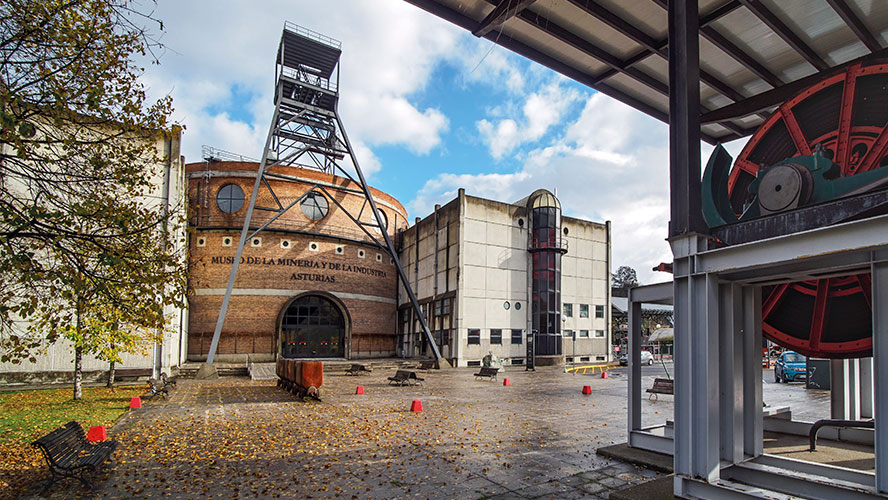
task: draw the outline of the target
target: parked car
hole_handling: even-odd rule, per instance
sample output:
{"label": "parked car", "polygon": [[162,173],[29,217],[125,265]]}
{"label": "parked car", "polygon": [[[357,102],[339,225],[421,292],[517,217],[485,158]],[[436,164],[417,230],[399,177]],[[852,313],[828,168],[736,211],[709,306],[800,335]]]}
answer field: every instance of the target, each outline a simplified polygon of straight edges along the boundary
{"label": "parked car", "polygon": [[[648,351],[641,351],[641,363],[649,366],[653,364],[654,361],[652,353]],[[619,363],[624,366],[628,365],[628,355],[624,355],[619,358]]]}
{"label": "parked car", "polygon": [[805,356],[793,351],[786,351],[779,356],[775,364],[774,372],[775,376],[775,382],[781,382],[786,383],[799,379],[804,380],[807,376],[807,362]]}

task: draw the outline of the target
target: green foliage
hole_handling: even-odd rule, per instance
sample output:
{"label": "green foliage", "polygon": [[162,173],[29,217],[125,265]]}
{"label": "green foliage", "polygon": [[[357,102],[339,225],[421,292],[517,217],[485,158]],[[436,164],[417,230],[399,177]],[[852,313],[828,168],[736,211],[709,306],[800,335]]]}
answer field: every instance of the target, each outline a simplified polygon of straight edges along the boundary
{"label": "green foliage", "polygon": [[620,266],[612,276],[612,288],[628,288],[638,286],[638,283],[636,271],[631,267],[627,266]]}
{"label": "green foliage", "polygon": [[3,190],[0,211],[0,360],[18,362],[34,358],[39,349],[63,335],[87,351],[110,360],[148,339],[165,326],[164,306],[183,306],[186,283],[184,261],[169,240],[172,230],[183,223],[147,202],[163,173],[164,160],[157,144],[179,133],[168,121],[172,110],[169,97],[150,104],[138,79],[141,70],[133,60],[158,48],[140,22],[154,23],[148,11],[139,10],[140,4],[125,0],[6,0],[0,4],[0,175]]}

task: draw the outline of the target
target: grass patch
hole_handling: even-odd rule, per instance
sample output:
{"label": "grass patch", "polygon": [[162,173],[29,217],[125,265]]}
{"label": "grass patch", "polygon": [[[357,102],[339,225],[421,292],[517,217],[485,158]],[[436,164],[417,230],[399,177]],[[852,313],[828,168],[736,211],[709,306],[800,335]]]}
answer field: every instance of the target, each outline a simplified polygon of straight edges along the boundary
{"label": "grass patch", "polygon": [[73,388],[37,390],[0,393],[0,444],[9,443],[27,443],[72,420],[76,420],[87,430],[91,425],[112,425],[128,408],[131,397],[142,395],[145,391],[142,385],[110,389],[102,387],[83,387],[82,400],[72,400]]}
{"label": "grass patch", "polygon": [[83,387],[82,400],[72,400],[73,387],[0,393],[0,499],[17,498],[35,481],[48,477],[46,464],[38,450],[30,446],[30,442],[72,420],[78,421],[86,430],[95,425],[109,426],[127,411],[131,397],[141,395],[146,391],[143,385],[110,389],[102,387]]}

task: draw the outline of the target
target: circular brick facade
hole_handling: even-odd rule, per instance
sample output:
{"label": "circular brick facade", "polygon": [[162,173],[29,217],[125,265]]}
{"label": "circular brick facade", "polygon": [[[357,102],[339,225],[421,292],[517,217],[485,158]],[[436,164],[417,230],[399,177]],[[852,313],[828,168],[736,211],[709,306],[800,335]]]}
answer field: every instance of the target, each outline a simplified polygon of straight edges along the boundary
{"label": "circular brick facade", "polygon": [[[283,216],[246,243],[217,352],[219,361],[242,361],[248,353],[253,360],[273,359],[283,349],[289,357],[360,357],[391,356],[396,353],[397,291],[397,270],[387,252],[381,248],[350,219],[346,211],[363,222],[374,223],[370,209],[357,185],[350,180],[313,170],[290,167],[274,167],[267,178],[275,197],[266,186],[261,186],[251,226],[259,226],[276,213],[257,209],[288,206],[314,186],[317,198],[293,205]],[[187,165],[190,211],[189,275],[194,294],[190,297],[188,359],[198,361],[206,358],[229,276],[258,165],[254,163],[211,161]],[[391,239],[407,224],[405,208],[393,197],[371,188],[375,200],[383,214]],[[384,244],[379,227],[365,227],[371,235]],[[242,190],[244,202],[237,201]]]}

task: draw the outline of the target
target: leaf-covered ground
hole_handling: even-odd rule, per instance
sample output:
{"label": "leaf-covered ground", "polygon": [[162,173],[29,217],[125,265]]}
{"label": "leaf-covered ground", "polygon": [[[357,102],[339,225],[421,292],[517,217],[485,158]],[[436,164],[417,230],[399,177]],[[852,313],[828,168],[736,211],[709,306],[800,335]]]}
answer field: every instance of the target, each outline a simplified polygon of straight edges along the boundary
{"label": "leaf-covered ground", "polygon": [[[274,498],[400,499],[415,498],[605,498],[609,491],[652,475],[628,466],[616,465],[594,454],[597,447],[625,440],[626,381],[569,375],[555,368],[531,373],[508,371],[512,385],[474,380],[473,370],[459,369],[421,374],[426,380],[424,386],[398,387],[387,386],[385,369],[360,378],[328,373],[321,388],[322,402],[300,400],[269,382],[256,382],[235,377],[210,381],[181,380],[168,399],[149,402],[121,418],[108,435],[121,443],[111,462],[94,477],[100,487],[92,493],[82,490],[75,480],[66,480],[53,488],[50,498]],[[671,410],[671,400],[651,404],[651,417],[658,411]],[[28,488],[25,498],[39,498],[39,482]],[[413,399],[422,400],[423,413],[409,412]],[[592,396],[581,395],[582,385],[592,385]],[[365,395],[354,395],[357,384],[364,386]]]}
{"label": "leaf-covered ground", "polygon": [[38,450],[30,446],[30,442],[71,420],[77,420],[86,429],[94,425],[111,425],[127,410],[131,397],[144,393],[144,386],[117,388],[113,390],[99,387],[84,387],[82,400],[76,401],[72,400],[72,388],[6,392],[0,393],[0,498],[18,498],[32,482],[48,477],[45,462]]}

